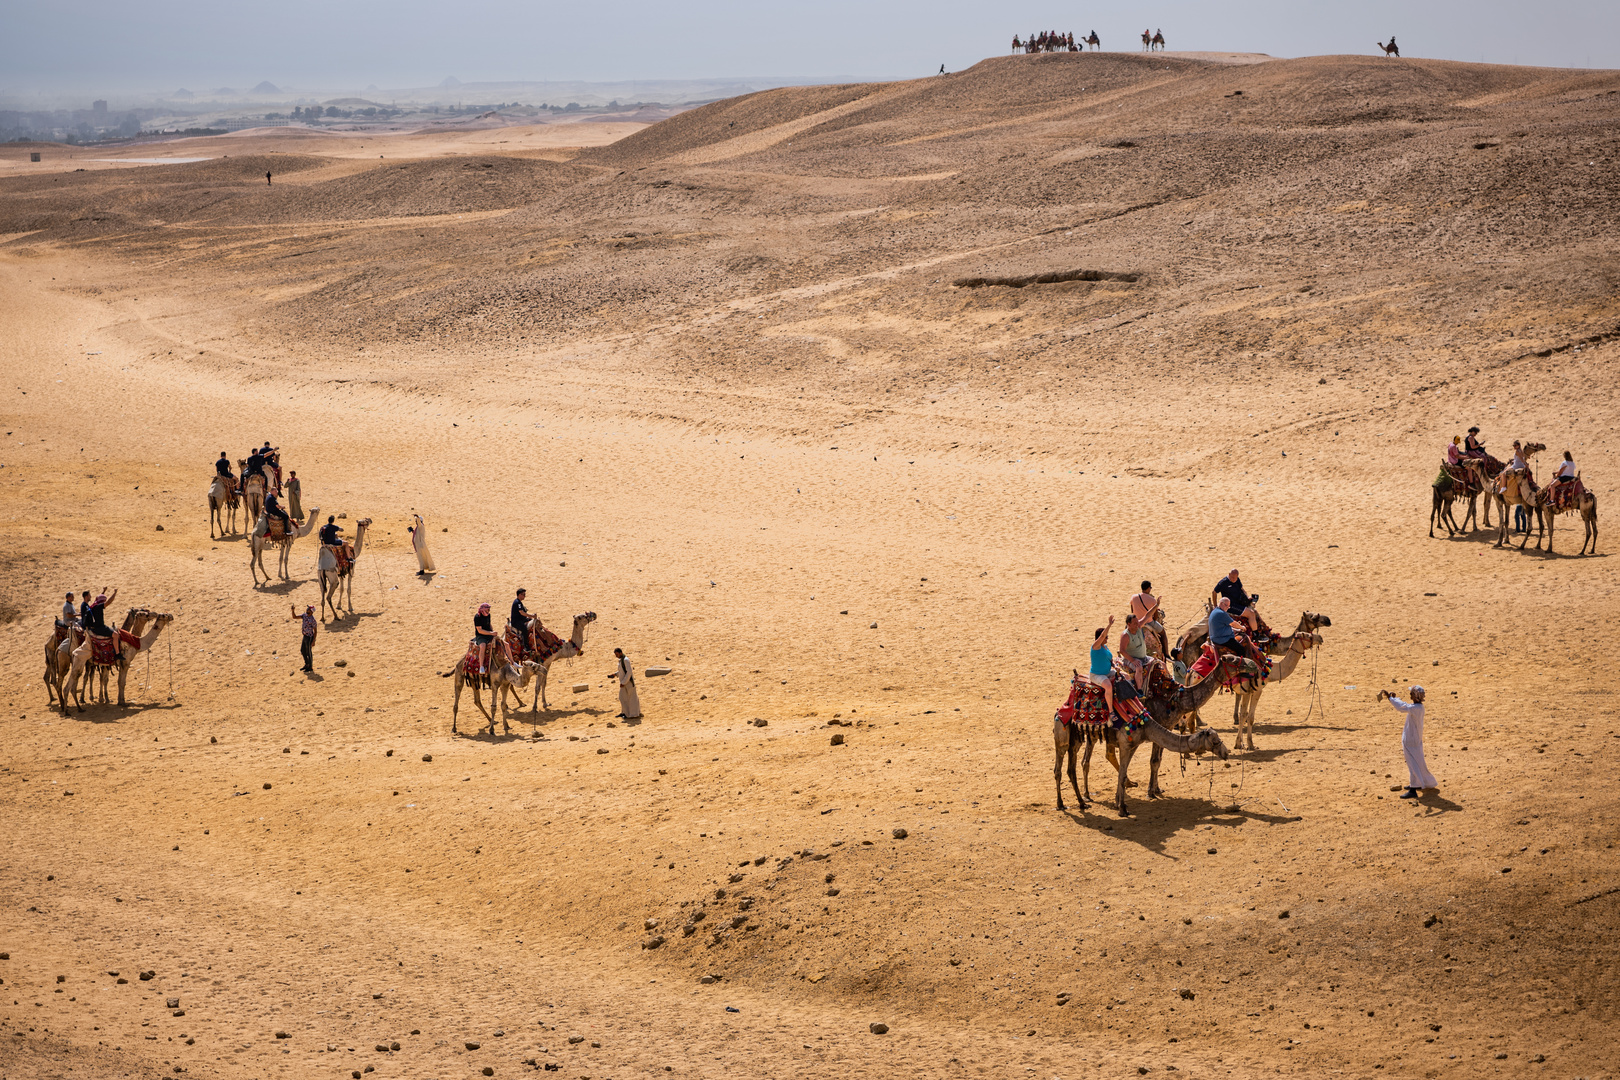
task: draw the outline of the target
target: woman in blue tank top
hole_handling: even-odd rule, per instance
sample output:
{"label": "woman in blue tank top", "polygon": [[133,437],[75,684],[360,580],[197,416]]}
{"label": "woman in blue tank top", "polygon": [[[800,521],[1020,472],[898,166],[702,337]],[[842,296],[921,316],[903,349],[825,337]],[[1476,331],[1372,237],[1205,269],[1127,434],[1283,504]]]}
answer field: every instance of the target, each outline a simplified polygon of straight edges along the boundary
{"label": "woman in blue tank top", "polygon": [[1113,686],[1112,681],[1113,655],[1107,646],[1109,633],[1114,623],[1114,617],[1110,616],[1106,627],[1097,629],[1090,654],[1089,682],[1103,688],[1109,713],[1112,714],[1114,707]]}

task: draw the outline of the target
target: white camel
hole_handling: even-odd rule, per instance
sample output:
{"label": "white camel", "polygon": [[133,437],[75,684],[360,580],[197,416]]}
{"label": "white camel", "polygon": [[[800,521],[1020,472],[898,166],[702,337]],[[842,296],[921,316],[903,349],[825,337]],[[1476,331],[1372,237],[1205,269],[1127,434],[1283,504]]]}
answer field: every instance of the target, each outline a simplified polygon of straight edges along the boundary
{"label": "white camel", "polygon": [[214,527],[217,521],[219,528],[219,536],[227,535],[226,516],[228,512],[229,532],[234,534],[237,530],[236,518],[241,506],[241,499],[234,486],[227,484],[226,479],[216,473],[208,490],[208,497],[210,512],[210,535],[213,539],[215,535]]}
{"label": "white camel", "polygon": [[1320,634],[1311,632],[1293,634],[1285,654],[1273,666],[1265,681],[1251,691],[1236,690],[1234,704],[1234,724],[1237,734],[1233,749],[1243,749],[1246,740],[1248,750],[1254,750],[1253,730],[1258,704],[1266,686],[1286,678],[1297,666],[1308,650],[1322,645],[1323,639]]}
{"label": "white camel", "polygon": [[520,709],[522,704],[517,691],[527,687],[531,679],[543,669],[539,661],[526,660],[516,664],[508,662],[498,664],[491,673],[491,704],[490,735],[494,734],[495,715],[499,714],[505,732],[510,733],[506,703],[508,692],[516,699]]}
{"label": "white camel", "polygon": [[[349,612],[353,614],[352,587],[355,567],[362,552],[367,530],[372,522],[369,518],[357,520],[353,548],[353,555],[347,567],[340,573],[337,567],[336,554],[329,545],[322,544],[319,549],[318,566],[322,599],[322,618],[329,606],[334,620],[338,618],[338,602],[346,598]],[[313,513],[309,520],[316,520]]]}
{"label": "white camel", "polygon": [[253,573],[255,588],[259,585],[258,572],[265,572],[265,584],[269,584],[271,577],[263,562],[263,550],[271,543],[279,543],[278,575],[284,580],[290,579],[289,564],[291,546],[295,540],[308,535],[314,528],[319,512],[319,507],[313,507],[303,525],[291,527],[278,541],[270,541],[267,516],[260,513],[250,537],[250,569]]}
{"label": "white camel", "polygon": [[[72,666],[72,651],[83,641],[83,632],[76,624],[64,629],[53,632],[45,647],[46,666],[44,676],[48,691],[48,705],[53,704],[60,698],[65,709],[66,700],[63,688],[66,677]],[[58,621],[58,629],[65,625]]]}
{"label": "white camel", "polygon": [[[265,481],[262,475],[255,474],[243,477],[239,482],[241,497],[246,505],[245,520],[257,520],[262,511],[265,495]],[[240,461],[239,468],[245,469],[246,461]]]}
{"label": "white camel", "polygon": [[[172,614],[155,614],[143,609],[132,612],[126,620],[127,633],[135,635],[134,643],[119,636],[115,664],[118,670],[117,703],[121,708],[126,704],[125,689],[129,665],[139,653],[150,650],[161,632],[174,618]],[[72,693],[79,712],[84,712],[84,692],[97,672],[101,675],[100,703],[108,704],[108,679],[110,667],[92,663],[93,643],[87,635],[83,643],[72,651],[72,666],[63,689]],[[147,620],[153,621],[151,629],[141,634],[141,629]],[[68,712],[65,693],[62,699],[63,713]]]}

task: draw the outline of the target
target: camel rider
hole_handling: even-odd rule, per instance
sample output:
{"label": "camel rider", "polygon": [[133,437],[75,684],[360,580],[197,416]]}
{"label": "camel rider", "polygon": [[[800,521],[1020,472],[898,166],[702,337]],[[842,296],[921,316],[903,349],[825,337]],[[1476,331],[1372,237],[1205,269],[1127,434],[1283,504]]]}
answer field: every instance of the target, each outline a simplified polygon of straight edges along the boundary
{"label": "camel rider", "polygon": [[1480,429],[1476,426],[1472,426],[1468,430],[1464,443],[1463,456],[1483,459],[1488,456],[1487,452],[1478,436]]}
{"label": "camel rider", "polygon": [[95,598],[84,617],[84,629],[89,633],[102,637],[110,637],[113,632],[107,625],[105,619],[105,612],[107,605],[116,597],[118,589],[114,588],[110,594],[104,591]]}
{"label": "camel rider", "polygon": [[78,623],[78,611],[75,605],[75,594],[71,591],[67,591],[59,622],[70,627]]}
{"label": "camel rider", "polygon": [[327,523],[319,529],[319,541],[322,546],[341,547],[343,543],[341,535],[342,529],[335,524],[335,515],[329,515]]}
{"label": "camel rider", "polygon": [[1090,665],[1088,671],[1088,681],[1100,687],[1104,692],[1108,713],[1112,715],[1114,708],[1114,699],[1112,673],[1113,665],[1113,656],[1107,646],[1109,631],[1114,623],[1114,617],[1110,616],[1106,627],[1097,629],[1090,652]]}
{"label": "camel rider", "polygon": [[280,506],[276,496],[273,492],[266,495],[263,509],[268,524],[272,519],[281,521],[284,536],[291,532],[291,523],[288,515]]}
{"label": "camel rider", "polygon": [[490,646],[496,641],[492,625],[491,606],[487,603],[483,603],[479,607],[474,619],[475,634],[472,643],[479,651],[482,669],[488,671]]}
{"label": "camel rider", "polygon": [[533,620],[525,606],[526,589],[518,588],[510,608],[509,623],[517,633],[520,641],[528,643],[529,623]]}
{"label": "camel rider", "polygon": [[255,475],[259,476],[261,480],[266,479],[264,473],[265,457],[259,450],[253,450],[249,455],[243,468],[242,479],[244,485],[248,478]]}
{"label": "camel rider", "polygon": [[1570,452],[1566,449],[1563,453],[1563,458],[1548,488],[1549,500],[1555,511],[1561,510],[1577,497],[1581,489],[1578,485],[1577,469]]}
{"label": "camel rider", "polygon": [[1570,452],[1566,449],[1563,453],[1563,460],[1554,476],[1553,484],[1575,480],[1578,473]]}
{"label": "camel rider", "polygon": [[1210,602],[1213,609],[1221,598],[1228,599],[1230,610],[1247,621],[1251,630],[1258,631],[1258,613],[1253,609],[1253,604],[1258,598],[1247,593],[1240,578],[1238,568],[1233,568],[1228,574],[1217,582],[1212,590]]}
{"label": "camel rider", "polygon": [[1146,632],[1159,643],[1157,654],[1161,658],[1168,655],[1169,651],[1167,637],[1162,621],[1162,613],[1158,599],[1152,593],[1151,581],[1143,580],[1141,584],[1141,591],[1130,598],[1130,610],[1144,625]]}
{"label": "camel rider", "polygon": [[89,625],[89,613],[91,605],[91,594],[88,590],[82,591],[82,599],[79,608],[79,622],[82,628]]}
{"label": "camel rider", "polygon": [[1454,435],[1445,452],[1445,461],[1447,465],[1454,467],[1459,466],[1462,455],[1460,447],[1462,442],[1462,438]]}
{"label": "camel rider", "polygon": [[1152,658],[1148,651],[1146,625],[1133,614],[1127,617],[1126,629],[1119,640],[1119,645],[1125,668],[1131,673],[1133,681],[1138,690],[1143,689],[1152,663]]}
{"label": "camel rider", "polygon": [[1222,650],[1241,655],[1248,646],[1240,631],[1238,622],[1230,614],[1231,600],[1224,595],[1219,597],[1216,606],[1210,613],[1208,623],[1209,640],[1218,652]]}
{"label": "camel rider", "polygon": [[1530,470],[1528,461],[1524,454],[1520,440],[1514,440],[1513,445],[1513,452],[1509,467],[1510,470],[1522,473],[1532,493],[1536,490],[1536,485]]}

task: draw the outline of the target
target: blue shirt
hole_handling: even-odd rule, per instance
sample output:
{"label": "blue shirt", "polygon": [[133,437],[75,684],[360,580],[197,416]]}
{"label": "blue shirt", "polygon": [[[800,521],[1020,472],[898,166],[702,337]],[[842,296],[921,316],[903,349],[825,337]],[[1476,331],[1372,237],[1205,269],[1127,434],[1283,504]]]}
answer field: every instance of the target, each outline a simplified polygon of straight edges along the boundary
{"label": "blue shirt", "polygon": [[1094,647],[1090,652],[1090,674],[1100,676],[1109,675],[1112,669],[1113,661],[1112,653],[1107,647],[1098,649]]}
{"label": "blue shirt", "polygon": [[1233,621],[1232,616],[1226,611],[1216,608],[1209,615],[1208,624],[1210,641],[1217,645],[1228,645],[1234,640]]}

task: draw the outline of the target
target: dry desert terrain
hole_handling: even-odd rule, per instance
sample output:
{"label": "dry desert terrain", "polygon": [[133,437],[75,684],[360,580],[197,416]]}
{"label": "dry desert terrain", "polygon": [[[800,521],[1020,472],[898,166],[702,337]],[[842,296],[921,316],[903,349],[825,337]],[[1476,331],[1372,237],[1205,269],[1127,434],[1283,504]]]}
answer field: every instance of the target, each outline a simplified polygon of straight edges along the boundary
{"label": "dry desert terrain", "polygon": [[[1004,57],[931,81],[782,89],[707,105],[648,127],[390,136],[383,144],[264,130],[94,155],[205,159],[178,164],[88,163],[85,148],[0,146],[0,362],[4,368],[0,502],[0,1078],[880,1077],[1613,1077],[1620,1073],[1617,596],[1612,530],[1584,557],[1578,520],[1557,518],[1553,553],[1484,531],[1429,538],[1430,483],[1448,440],[1476,423],[1493,452],[1534,439],[1543,480],[1567,447],[1611,522],[1620,463],[1620,74],[1347,56],[1234,64],[1197,56],[1064,55]],[[1325,612],[1324,646],[1261,700],[1255,750],[1165,762],[1157,801],[1138,755],[1127,818],[1107,804],[1113,770],[1095,761],[1092,807],[1055,809],[1050,718],[1098,627],[1149,577],[1180,627],[1233,565],[1277,626]],[[205,494],[213,458],[269,439],[303,480],[303,506],[373,522],[344,617],[325,622],[306,678],[289,608],[317,602],[313,542],[294,544],[287,579],[255,588],[242,535],[210,536]],[[490,734],[466,695],[452,735],[450,679],[480,601],[502,616],[516,586],[551,627],[596,611],[583,658],[558,664],[543,712],[524,706]],[[102,587],[175,619],[128,673],[127,706],[47,707],[42,651],[63,592]],[[1428,757],[1440,790],[1405,802],[1399,717],[1375,691],[1428,687]],[[612,647],[641,670],[642,721],[618,720]],[[424,517],[439,573],[418,577],[405,526]],[[1232,744],[1230,697],[1204,716]]]}

